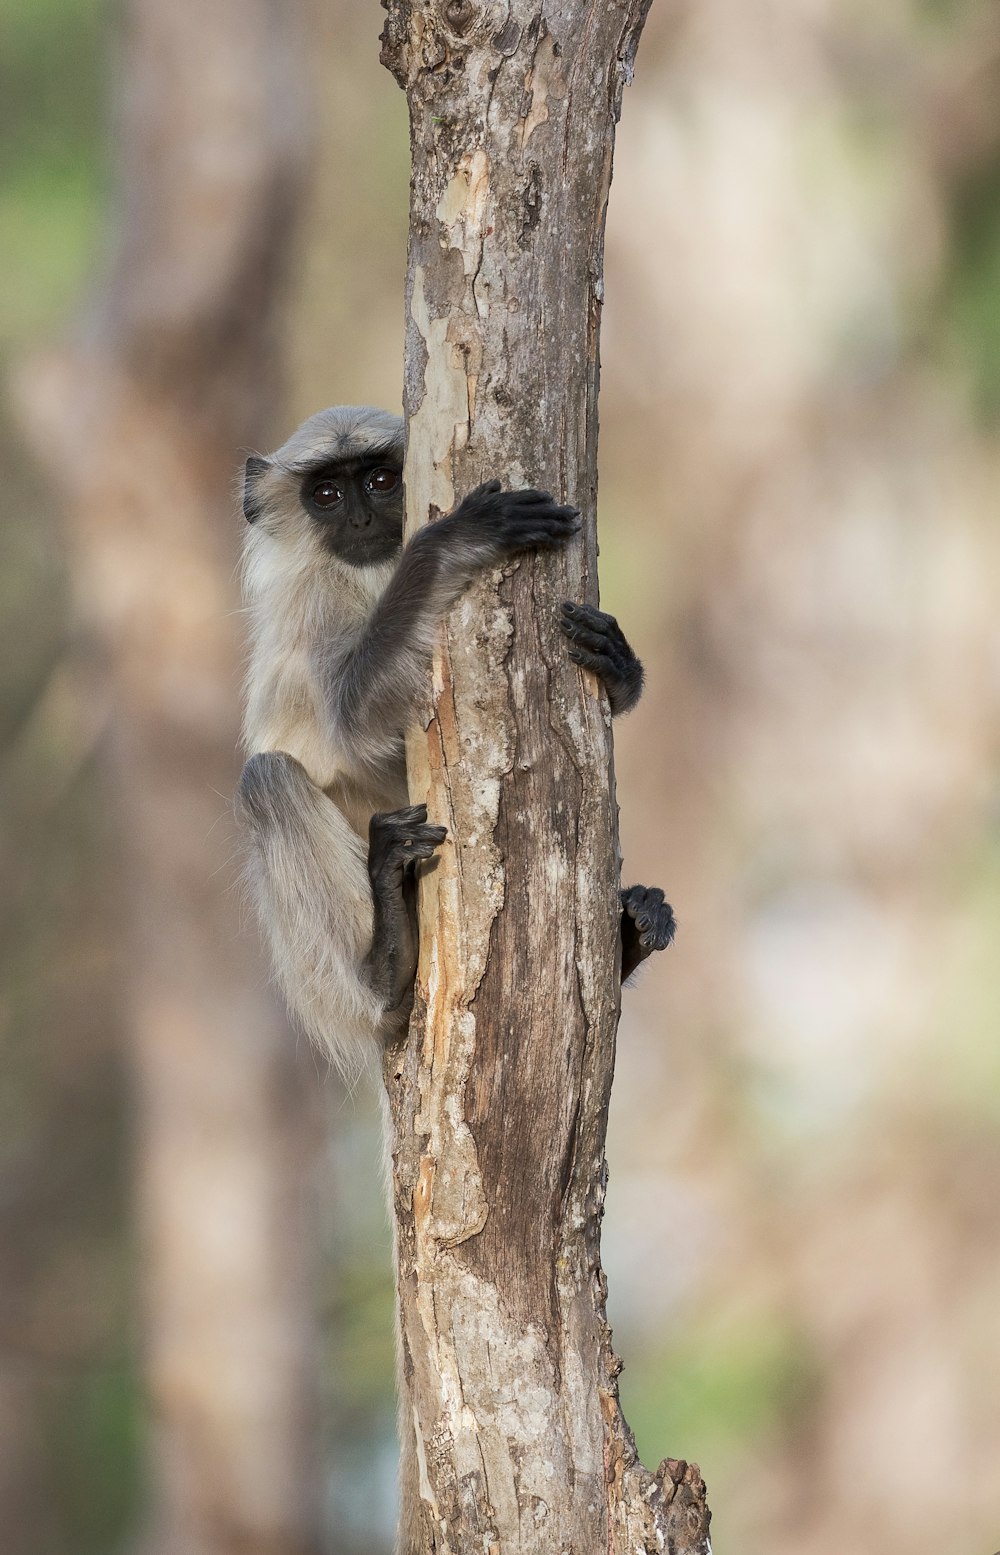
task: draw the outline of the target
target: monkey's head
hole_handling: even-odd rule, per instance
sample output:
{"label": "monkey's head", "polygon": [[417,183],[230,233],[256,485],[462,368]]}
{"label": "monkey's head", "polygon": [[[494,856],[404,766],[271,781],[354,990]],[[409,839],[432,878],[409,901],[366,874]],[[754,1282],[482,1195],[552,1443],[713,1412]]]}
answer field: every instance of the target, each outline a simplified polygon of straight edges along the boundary
{"label": "monkey's head", "polygon": [[311,541],[352,567],[370,567],[392,559],[402,544],[404,505],[402,474],[404,445],[402,419],[372,407],[337,406],[326,409],[307,419],[281,448],[265,458],[254,456],[246,461],[243,489],[243,510],[247,521],[276,539],[298,547]]}

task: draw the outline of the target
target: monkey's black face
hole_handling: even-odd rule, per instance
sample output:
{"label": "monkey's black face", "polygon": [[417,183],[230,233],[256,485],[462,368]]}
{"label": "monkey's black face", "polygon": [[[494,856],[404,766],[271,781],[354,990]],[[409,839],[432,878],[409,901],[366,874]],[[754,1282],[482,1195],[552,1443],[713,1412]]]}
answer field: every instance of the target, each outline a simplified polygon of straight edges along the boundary
{"label": "monkey's black face", "polygon": [[402,542],[404,501],[401,472],[397,464],[383,460],[345,460],[316,467],[305,476],[300,493],[303,506],[318,529],[324,547],[333,555],[353,566],[366,567],[391,559],[398,551]]}

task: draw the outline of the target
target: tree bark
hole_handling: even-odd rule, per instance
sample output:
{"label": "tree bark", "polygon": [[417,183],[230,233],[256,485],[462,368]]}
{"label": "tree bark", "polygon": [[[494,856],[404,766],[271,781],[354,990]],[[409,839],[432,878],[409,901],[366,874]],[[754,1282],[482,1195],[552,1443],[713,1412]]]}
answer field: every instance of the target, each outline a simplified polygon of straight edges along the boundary
{"label": "tree bark", "polygon": [[128,1],[121,45],[117,253],[77,341],[24,370],[21,399],[38,447],[65,483],[76,595],[83,623],[103,646],[115,694],[114,768],[131,891],[124,956],[136,1083],[138,1195],[144,1306],[144,1369],[151,1415],[150,1508],[142,1549],[156,1555],[303,1555],[318,1548],[318,1465],[315,1460],[316,1359],[306,1187],[311,1146],[306,1077],[241,924],[227,805],[238,771],[236,701],[242,649],[235,578],[239,528],[233,490],[239,448],[267,440],[279,381],[276,340],[305,146],[294,16],[278,0]]}
{"label": "tree bark", "polygon": [[408,525],[445,513],[475,483],[499,475],[507,486],[539,485],[582,508],[585,534],[562,555],[526,558],[475,585],[449,615],[433,665],[433,717],[408,742],[412,792],[450,832],[439,862],[421,881],[421,955],[410,1040],[387,1055],[401,1324],[404,1555],[667,1551],[704,1555],[709,1548],[704,1486],[696,1466],[668,1459],[652,1474],[641,1465],[619,1404],[598,1239],[606,1182],[604,1143],[619,1004],[619,871],[610,720],[604,694],[569,661],[556,621],[563,598],[596,602],[596,417],[604,226],[616,120],[650,0],[567,0],[543,9],[537,0],[387,0],[382,57],[408,94],[413,157],[405,385]]}

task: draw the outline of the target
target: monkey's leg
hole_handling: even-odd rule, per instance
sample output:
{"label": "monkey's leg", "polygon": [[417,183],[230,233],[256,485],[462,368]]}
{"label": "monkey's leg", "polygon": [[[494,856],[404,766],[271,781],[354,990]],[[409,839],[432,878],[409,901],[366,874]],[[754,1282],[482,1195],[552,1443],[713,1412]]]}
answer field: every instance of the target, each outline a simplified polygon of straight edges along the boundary
{"label": "monkey's leg", "polygon": [[672,908],[665,900],[663,890],[635,885],[621,890],[622,917],[621,923],[622,963],[621,979],[624,983],[638,965],[655,951],[665,949],[673,940],[676,928],[676,922]]}
{"label": "monkey's leg", "polygon": [[281,751],[255,754],[245,765],[237,795],[238,811],[249,846],[249,882],[261,924],[271,944],[277,977],[288,1002],[311,1037],[330,1051],[341,1068],[356,1072],[381,1025],[386,1006],[365,977],[365,963],[372,944],[373,904],[365,844],[335,804],[314,784],[300,763]]}
{"label": "monkey's leg", "polygon": [[[416,860],[430,858],[446,836],[446,827],[426,825],[427,809],[425,804],[373,816],[369,828],[369,868],[373,900],[373,940],[368,962],[368,978],[385,994],[386,1008],[382,1031],[387,1040],[404,1029],[412,1003],[418,948],[414,869]],[[402,1359],[402,1336],[397,1326],[398,1423],[400,1446],[400,1516],[395,1547],[396,1555],[416,1555],[421,1546],[419,1478],[411,1400]],[[392,1134],[386,1113],[387,1139]]]}
{"label": "monkey's leg", "polygon": [[370,820],[368,865],[373,901],[372,943],[365,965],[367,981],[384,1006],[383,1033],[388,1037],[405,1023],[410,1010],[417,959],[414,865],[419,860],[430,858],[447,836],[446,827],[427,825],[427,805],[418,805],[393,812],[374,814]]}
{"label": "monkey's leg", "polygon": [[644,673],[642,665],[629,644],[613,616],[594,607],[567,601],[562,606],[559,626],[573,646],[569,655],[572,661],[597,674],[608,694],[612,717],[628,712],[636,705],[642,692]]}

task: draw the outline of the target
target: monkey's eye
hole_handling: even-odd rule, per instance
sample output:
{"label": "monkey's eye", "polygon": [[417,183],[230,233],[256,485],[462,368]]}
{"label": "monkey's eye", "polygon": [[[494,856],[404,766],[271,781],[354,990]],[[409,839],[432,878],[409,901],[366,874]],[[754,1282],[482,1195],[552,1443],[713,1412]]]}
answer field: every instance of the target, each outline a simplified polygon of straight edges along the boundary
{"label": "monkey's eye", "polygon": [[343,500],[344,494],[343,489],[331,480],[325,480],[318,483],[312,490],[311,497],[314,504],[321,508],[330,508],[337,505]]}
{"label": "monkey's eye", "polygon": [[400,480],[399,472],[389,467],[381,467],[371,472],[365,480],[365,490],[370,493],[386,494],[392,492],[398,487]]}

